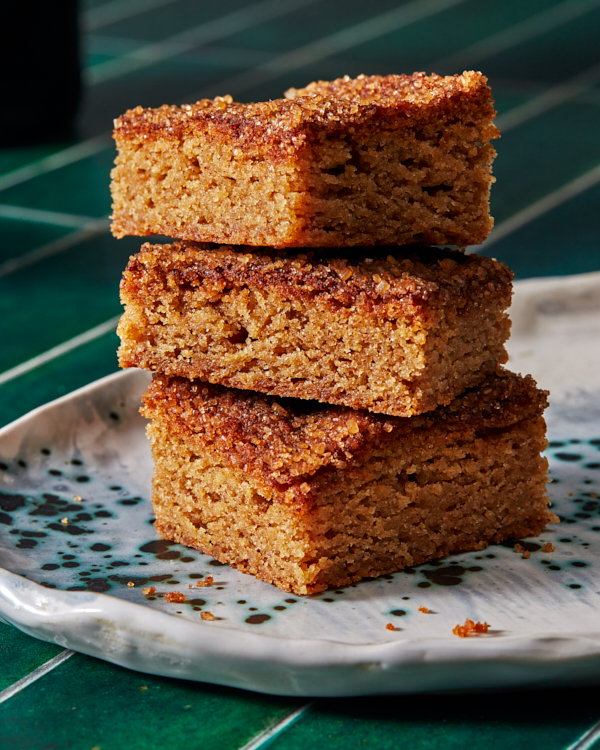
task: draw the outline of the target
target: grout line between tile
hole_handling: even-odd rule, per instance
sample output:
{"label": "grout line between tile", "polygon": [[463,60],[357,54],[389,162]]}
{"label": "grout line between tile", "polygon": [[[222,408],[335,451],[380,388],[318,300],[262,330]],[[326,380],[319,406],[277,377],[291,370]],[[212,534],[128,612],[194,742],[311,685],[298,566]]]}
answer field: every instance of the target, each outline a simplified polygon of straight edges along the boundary
{"label": "grout line between tile", "polygon": [[[411,2],[317,40],[309,44],[278,56],[246,72],[231,77],[211,85],[203,95],[210,96],[225,93],[236,95],[252,86],[276,78],[283,73],[304,67],[351,48],[417,22],[466,2],[466,0],[413,0]],[[199,94],[194,94],[189,98],[194,99]]]}
{"label": "grout line between tile", "polygon": [[[76,161],[83,159],[108,147],[111,142],[110,133],[104,133],[56,153],[39,161],[8,173],[0,177],[0,191]],[[183,99],[191,99],[207,95],[206,91],[199,93],[191,94]],[[562,3],[560,7],[577,3],[581,3],[581,0],[571,0],[571,2]],[[226,85],[233,79],[229,78],[216,85],[219,86]],[[246,87],[253,85],[257,80],[246,80]],[[494,37],[489,37],[484,43],[491,44]],[[600,0],[591,0],[594,6],[600,4]],[[500,34],[508,34],[512,26]],[[239,86],[237,93],[244,90],[244,86]],[[266,80],[275,76],[267,75]],[[464,50],[473,50],[474,46]],[[358,39],[355,44],[363,41]],[[590,6],[588,1],[586,8]],[[272,60],[271,64],[277,62]]]}
{"label": "grout line between tile", "polygon": [[489,36],[462,50],[435,61],[432,65],[442,68],[459,68],[465,65],[471,66],[494,55],[531,40],[583,15],[600,6],[600,0],[567,0],[518,23]]}
{"label": "grout line between tile", "polygon": [[586,732],[574,743],[568,746],[565,750],[589,750],[596,745],[596,742],[600,740],[600,722],[598,722]]}
{"label": "grout line between tile", "polygon": [[105,133],[62,150],[33,163],[12,171],[0,176],[0,191],[4,190],[31,179],[47,172],[55,170],[72,163],[79,161],[97,153],[109,147],[112,141],[110,133]]}
{"label": "grout line between tile", "polygon": [[88,225],[101,221],[107,224],[107,220],[100,220],[90,217],[53,211],[37,209],[14,205],[0,203],[0,218],[5,218],[12,219],[63,226],[73,228],[82,228]]}
{"label": "grout line between tile", "polygon": [[76,652],[69,650],[65,650],[39,667],[7,688],[0,692],[0,703],[3,703],[34,682],[58,666],[72,656]]}
{"label": "grout line between tile", "polygon": [[[185,62],[201,62],[210,64],[213,60],[226,67],[233,67],[254,66],[272,58],[273,54],[262,51],[228,47],[224,45],[206,46],[192,50],[182,46],[173,44],[172,49],[172,55],[185,55]],[[88,35],[91,51],[116,57],[130,54],[134,55],[141,46],[139,42],[98,35]],[[94,69],[98,64],[86,67],[88,71]]]}
{"label": "grout line between tile", "polygon": [[[495,75],[493,85],[495,93],[500,92],[504,94],[516,95],[531,98],[537,97],[549,91],[548,86],[536,82],[523,79],[518,80],[509,78],[497,77]],[[573,95],[572,99],[580,103],[586,103],[595,105],[600,104],[600,91],[587,91]]]}
{"label": "grout line between tile", "polygon": [[257,750],[264,746],[293,724],[314,705],[316,701],[310,701],[297,709],[259,734],[238,750]]}
{"label": "grout line between tile", "polygon": [[142,14],[163,6],[164,6],[180,0],[113,0],[98,7],[90,9],[82,14],[82,25],[84,32],[89,32],[131,17]]}
{"label": "grout line between tile", "polygon": [[121,57],[95,66],[87,71],[87,84],[92,86],[149,66],[206,43],[221,39],[269,20],[283,16],[320,0],[264,0],[259,2],[186,30],[159,42],[152,43]]}
{"label": "grout line between tile", "polygon": [[486,250],[500,240],[550,211],[597,184],[600,183],[600,164],[594,168],[566,184],[539,200],[526,207],[498,225],[485,242],[480,245],[469,248],[467,252],[471,253]]}
{"label": "grout line between tile", "polygon": [[118,315],[105,322],[94,327],[85,332],[74,337],[0,374],[0,385],[4,384],[71,351],[104,335],[114,331],[121,315]]}
{"label": "grout line between tile", "polygon": [[496,119],[495,124],[504,133],[528,120],[538,116],[584,92],[600,79],[600,62],[590,68],[578,74],[567,81],[546,91],[501,115]]}
{"label": "grout line between tile", "polygon": [[86,227],[53,241],[38,247],[30,252],[20,256],[9,259],[0,265],[0,278],[1,278],[31,265],[39,261],[57,254],[89,239],[109,231],[109,220],[101,220],[96,222],[91,223]]}

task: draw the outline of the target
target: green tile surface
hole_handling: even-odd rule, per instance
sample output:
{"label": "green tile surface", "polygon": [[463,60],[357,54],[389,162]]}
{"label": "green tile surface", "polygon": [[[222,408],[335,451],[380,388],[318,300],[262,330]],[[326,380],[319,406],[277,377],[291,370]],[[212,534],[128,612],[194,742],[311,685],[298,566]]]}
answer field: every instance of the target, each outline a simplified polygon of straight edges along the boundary
{"label": "green tile surface", "polygon": [[183,31],[210,22],[227,14],[250,7],[255,3],[244,0],[229,0],[224,4],[210,3],[199,3],[195,0],[182,0],[176,4],[166,3],[161,7],[156,7],[144,13],[133,15],[102,28],[102,33],[120,38],[140,40],[146,42],[156,42],[179,34]]}
{"label": "green tile surface", "polygon": [[[104,150],[60,168],[0,191],[0,203],[98,218],[108,216],[111,209],[111,205],[109,189],[110,173],[117,152],[112,145]],[[105,132],[112,129],[112,119],[106,117],[103,122],[101,132]]]}
{"label": "green tile surface", "polygon": [[[111,132],[112,119],[131,107],[187,102],[202,96],[231,93],[242,102],[280,97],[286,88],[346,74],[432,71],[446,74],[473,67],[489,76],[501,116],[599,63],[600,3],[596,0],[465,0],[447,8],[437,0],[347,0],[315,0],[301,8],[243,0],[209,4],[183,0],[83,0],[82,12],[106,12],[117,20],[96,25],[83,49],[85,65],[92,68],[78,119],[79,140]],[[140,237],[117,241],[106,232],[87,238],[62,223],[58,214],[102,219],[110,214],[109,174],[116,151],[107,137],[106,145],[50,171],[55,153],[60,161],[73,143],[0,150],[0,189],[3,175],[25,167],[17,183],[0,190],[0,204],[51,213],[0,219],[0,313],[3,322],[0,373],[28,361],[119,314],[118,282],[129,255],[140,249]],[[5,748],[109,748],[239,748],[306,702],[134,673],[78,654],[0,704],[0,747]],[[545,750],[571,749],[600,719],[599,688],[454,695],[376,697],[318,701],[294,723],[277,733],[269,747],[292,750],[323,745],[329,748],[489,749],[521,747]],[[499,142],[491,209],[498,225],[600,165],[600,83],[597,79],[587,89],[506,131]],[[482,250],[510,265],[518,278],[600,271],[599,219],[600,182],[594,184]],[[117,336],[110,331],[0,384],[0,425],[4,425],[40,405],[115,371]],[[62,651],[59,647],[37,641],[0,622],[0,693]],[[126,55],[146,49],[142,68],[94,83],[94,74]],[[177,45],[181,32],[200,34],[215,21],[229,31],[184,47]],[[254,8],[279,15],[256,22],[245,16],[244,27],[235,32],[230,15]],[[352,43],[339,50],[332,42],[341,30],[352,30]],[[288,52],[305,48],[311,53],[289,65]],[[12,272],[5,262],[29,258],[32,263]],[[417,8],[427,16],[413,22],[398,21]],[[163,40],[170,44],[157,55],[145,48]],[[39,248],[56,247],[54,254],[36,260]],[[580,748],[600,747],[599,733]]]}
{"label": "green tile surface", "polygon": [[34,409],[118,370],[116,352],[119,341],[115,333],[109,333],[60,356],[41,366],[0,386],[0,427],[6,425]]}
{"label": "green tile surface", "polygon": [[302,750],[325,742],[328,750],[358,750],[366,747],[375,750],[395,750],[400,747],[415,750],[503,750],[522,747],[532,750],[561,750],[572,744],[597,720],[600,688],[564,690],[534,690],[527,692],[463,694],[458,695],[388,696],[322,701],[299,722],[280,735],[269,747],[273,750]]}
{"label": "green tile surface", "polygon": [[[43,352],[119,314],[121,310],[118,293],[119,280],[129,256],[139,250],[141,242],[132,237],[118,244],[108,235],[103,235],[15,273],[0,279],[0,315],[13,321],[12,327],[5,329],[0,354],[0,371],[6,370]],[[35,301],[36,315],[32,314],[31,301]],[[31,304],[24,304],[22,300],[29,300]],[[40,325],[40,314],[43,321]]]}
{"label": "green tile surface", "polygon": [[10,625],[0,622],[0,687],[0,693],[14,683],[23,678],[63,651],[61,647],[34,639],[22,633]]}
{"label": "green tile surface", "polygon": [[72,229],[44,223],[12,219],[0,218],[0,235],[2,239],[0,246],[0,266],[9,259],[20,257],[33,250],[65,236],[73,231]]}
{"label": "green tile surface", "polygon": [[33,147],[24,147],[8,149],[0,149],[0,175],[10,172],[36,162],[41,159],[57,152],[69,144],[53,144]]}
{"label": "green tile surface", "polygon": [[513,269],[516,278],[520,279],[543,275],[553,276],[600,271],[600,254],[598,250],[598,206],[600,206],[600,185],[597,185],[578,196],[566,202],[548,215],[543,216],[484,250],[484,254],[497,258]]}
{"label": "green tile surface", "polygon": [[98,747],[102,750],[146,750],[150,748],[177,750],[186,747],[200,747],[204,750],[232,750],[240,747],[253,737],[294,710],[301,702],[297,699],[270,697],[222,687],[133,673],[122,668],[81,655],[75,655],[8,701],[0,705],[0,721],[3,747],[45,750]]}
{"label": "green tile surface", "polygon": [[[536,117],[504,134],[495,144],[498,156],[494,164],[494,174],[497,181],[493,188],[490,208],[498,224],[518,211],[600,164],[600,140],[598,136],[598,106],[576,102],[563,105],[552,110],[542,117]],[[577,123],[577,137],[565,138],[575,119]]]}

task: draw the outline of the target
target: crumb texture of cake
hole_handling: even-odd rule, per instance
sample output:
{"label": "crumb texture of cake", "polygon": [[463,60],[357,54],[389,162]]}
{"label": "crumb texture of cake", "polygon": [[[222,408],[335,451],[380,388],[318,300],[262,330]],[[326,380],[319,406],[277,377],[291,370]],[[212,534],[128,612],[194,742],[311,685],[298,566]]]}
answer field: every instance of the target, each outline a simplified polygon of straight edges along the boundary
{"label": "crumb texture of cake", "polygon": [[512,296],[512,273],[502,264],[488,258],[432,248],[387,248],[375,255],[374,248],[349,251],[340,259],[337,251],[320,251],[313,259],[300,252],[207,245],[185,242],[172,245],[145,245],[137,256],[132,257],[121,282],[121,297],[126,309],[117,328],[122,341],[118,357],[122,367],[136,366],[148,370],[281,396],[311,399],[400,416],[414,415],[448,402],[507,360],[504,344],[511,326],[506,312]]}
{"label": "crumb texture of cake", "polygon": [[158,374],[144,396],[143,414],[151,420],[148,431],[155,463],[152,497],[158,532],[166,539],[188,545],[281,588],[302,595],[348,584],[367,576],[376,576],[452,553],[481,549],[490,543],[539,534],[547,524],[559,520],[549,511],[546,491],[547,461],[540,454],[547,445],[543,412],[548,400],[532,380],[501,370],[448,405],[410,420],[303,401],[264,396]]}
{"label": "crumb texture of cake", "polygon": [[492,162],[496,154],[490,140],[500,135],[493,123],[495,112],[486,77],[473,71],[446,77],[416,73],[412,75],[362,76],[312,84],[304,89],[287,91],[286,99],[240,105],[227,96],[188,105],[129,110],[116,121],[114,135],[119,153],[112,173],[113,235],[160,235],[188,240],[238,244],[306,247],[420,243],[463,246],[484,242],[493,224],[488,212]]}

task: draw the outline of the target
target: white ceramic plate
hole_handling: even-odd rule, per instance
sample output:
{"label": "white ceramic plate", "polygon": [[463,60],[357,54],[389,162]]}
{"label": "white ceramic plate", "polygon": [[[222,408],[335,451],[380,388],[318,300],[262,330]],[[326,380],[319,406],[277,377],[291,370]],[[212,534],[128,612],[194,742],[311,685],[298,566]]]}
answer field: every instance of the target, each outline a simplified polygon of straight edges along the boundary
{"label": "white ceramic plate", "polygon": [[[133,370],[113,375],[35,411],[0,431],[0,615],[18,628],[34,636],[141,671],[200,680],[276,694],[332,696],[543,684],[600,683],[600,359],[600,273],[578,277],[529,281],[517,285],[511,353],[512,368],[535,374],[541,386],[552,388],[552,406],[548,414],[553,508],[565,521],[526,543],[532,555],[526,560],[510,546],[492,546],[482,552],[460,555],[352,586],[307,597],[295,597],[220,564],[193,550],[159,540],[153,528],[149,494],[151,462],[138,405],[148,374]],[[489,622],[490,634],[461,640],[452,634],[453,627],[468,618]],[[166,603],[164,593],[177,590],[187,596],[184,604]],[[211,586],[197,587],[209,574],[215,580]],[[542,552],[544,542],[553,542],[555,552]],[[152,598],[141,590],[151,585],[157,590]],[[202,621],[201,612],[210,612],[215,619]]]}

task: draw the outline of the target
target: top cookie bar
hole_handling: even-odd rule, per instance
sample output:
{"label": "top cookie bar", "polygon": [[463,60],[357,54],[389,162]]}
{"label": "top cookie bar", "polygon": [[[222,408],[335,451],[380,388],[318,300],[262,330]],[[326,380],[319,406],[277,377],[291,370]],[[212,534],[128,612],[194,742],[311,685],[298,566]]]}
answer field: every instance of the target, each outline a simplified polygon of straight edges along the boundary
{"label": "top cookie bar", "polygon": [[492,226],[489,210],[491,163],[496,153],[489,140],[500,135],[493,123],[495,112],[486,78],[479,73],[469,72],[447,77],[425,74],[377,76],[313,83],[304,89],[286,91],[286,99],[253,104],[234,103],[228,95],[190,105],[130,110],[116,121],[114,136],[119,150],[112,176],[113,220],[113,235],[159,235],[198,241],[280,247],[320,247],[417,243],[465,245],[482,243]]}

